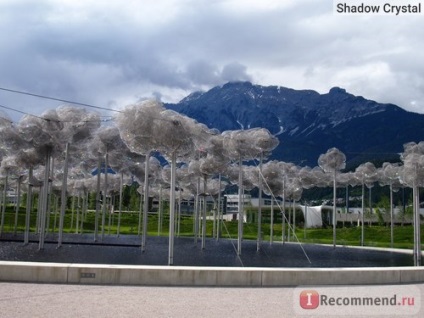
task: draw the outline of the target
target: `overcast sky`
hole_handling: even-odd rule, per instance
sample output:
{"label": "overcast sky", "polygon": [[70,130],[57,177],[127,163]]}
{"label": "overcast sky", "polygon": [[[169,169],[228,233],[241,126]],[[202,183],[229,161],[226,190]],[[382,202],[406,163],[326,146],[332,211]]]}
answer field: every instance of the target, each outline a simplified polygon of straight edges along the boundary
{"label": "overcast sky", "polygon": [[[424,15],[346,16],[333,14],[333,0],[141,0],[135,1],[101,0],[0,0],[0,87],[26,91],[99,106],[119,109],[128,104],[147,98],[159,98],[165,102],[177,102],[193,91],[205,90],[232,80],[248,80],[261,85],[275,85],[298,89],[312,89],[324,94],[333,86],[343,87],[350,93],[380,102],[396,104],[407,110],[424,113]],[[0,105],[36,114],[47,108],[57,107],[60,103],[0,91]],[[21,115],[10,111],[4,111],[13,118]]]}

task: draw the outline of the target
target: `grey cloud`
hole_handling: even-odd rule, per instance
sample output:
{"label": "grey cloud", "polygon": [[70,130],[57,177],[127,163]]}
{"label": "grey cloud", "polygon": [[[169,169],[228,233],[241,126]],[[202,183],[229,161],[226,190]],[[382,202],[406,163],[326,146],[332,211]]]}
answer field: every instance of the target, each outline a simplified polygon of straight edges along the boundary
{"label": "grey cloud", "polygon": [[[18,49],[49,62],[52,74],[57,73],[59,82],[64,81],[68,76],[60,66],[65,62],[69,65],[84,65],[87,71],[94,70],[100,65],[107,65],[115,70],[119,70],[122,77],[115,80],[132,81],[140,83],[149,83],[188,90],[199,85],[214,85],[223,81],[238,79],[247,80],[251,79],[240,66],[243,62],[232,65],[232,61],[245,59],[253,61],[253,56],[257,59],[267,51],[271,51],[268,40],[276,31],[271,25],[273,19],[262,19],[252,16],[235,16],[223,11],[219,7],[209,8],[207,13],[199,14],[202,10],[200,6],[188,11],[183,11],[177,20],[147,30],[143,26],[114,23],[107,25],[106,20],[94,17],[88,21],[83,21],[79,24],[67,23],[56,24],[46,21],[38,27],[27,30],[31,36],[29,41],[22,44]],[[49,69],[36,62],[31,64],[32,74],[44,78]],[[123,18],[117,13],[116,19]],[[48,9],[43,15],[48,16]]]}
{"label": "grey cloud", "polygon": [[219,71],[217,66],[203,60],[197,60],[188,63],[185,76],[186,75],[190,81],[196,85],[215,85],[219,80]]}
{"label": "grey cloud", "polygon": [[160,92],[156,92],[156,91],[152,93],[153,97],[158,101],[161,101],[162,99],[162,94]]}
{"label": "grey cloud", "polygon": [[226,82],[229,81],[251,81],[252,77],[247,74],[247,67],[239,63],[235,62],[230,64],[225,65],[222,71],[222,80]]}
{"label": "grey cloud", "polygon": [[[392,20],[379,17],[364,19],[359,17],[341,18],[333,16],[330,8],[314,0],[295,1],[291,7],[266,11],[228,10],[222,5],[226,1],[183,1],[173,18],[153,20],[152,24],[140,23],[134,18],[130,19],[124,11],[109,12],[93,11],[83,12],[87,19],[55,21],[49,18],[55,8],[55,2],[39,1],[11,1],[7,4],[0,4],[0,84],[15,88],[92,103],[136,99],[140,96],[168,96],[174,91],[181,93],[210,87],[229,81],[245,80],[258,82],[257,77],[267,78],[269,70],[282,73],[273,85],[294,86],[293,80],[285,73],[286,67],[298,74],[302,88],[312,89],[342,85],[331,81],[338,78],[337,74],[348,68],[366,69],[365,65],[380,63],[388,65],[394,87],[373,82],[373,90],[369,90],[368,74],[358,74],[345,83],[345,89],[357,92],[367,98],[388,96],[406,108],[413,99],[423,110],[424,96],[422,88],[424,80],[424,70],[419,62],[424,43],[422,37],[424,28],[422,19],[409,18]],[[46,102],[33,101],[43,107]],[[277,82],[285,78],[285,83]]]}
{"label": "grey cloud", "polygon": [[196,61],[188,64],[187,70],[184,76],[187,76],[188,80],[192,83],[193,87],[196,87],[204,85],[210,85],[208,86],[217,85],[231,81],[251,81],[252,77],[247,73],[247,67],[241,63],[235,62],[224,65],[221,70],[215,65],[209,63],[205,61]]}

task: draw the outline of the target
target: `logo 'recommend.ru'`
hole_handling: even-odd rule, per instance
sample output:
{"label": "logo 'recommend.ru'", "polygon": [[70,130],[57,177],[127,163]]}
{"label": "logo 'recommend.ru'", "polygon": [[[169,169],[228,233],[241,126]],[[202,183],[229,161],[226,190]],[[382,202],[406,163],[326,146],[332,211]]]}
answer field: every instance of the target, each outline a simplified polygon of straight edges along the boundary
{"label": "logo 'recommend.ru'", "polygon": [[304,309],[316,309],[319,305],[319,295],[317,291],[313,290],[305,290],[300,293],[300,306]]}

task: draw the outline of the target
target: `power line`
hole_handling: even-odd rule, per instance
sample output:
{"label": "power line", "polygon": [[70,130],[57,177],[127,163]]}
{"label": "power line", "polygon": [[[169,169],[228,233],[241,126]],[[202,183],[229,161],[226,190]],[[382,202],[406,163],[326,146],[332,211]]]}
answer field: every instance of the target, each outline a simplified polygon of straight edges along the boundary
{"label": "power line", "polygon": [[27,113],[10,107],[3,105],[0,104],[0,107],[6,109],[17,112],[24,115],[28,115],[41,119],[46,119],[39,116]]}
{"label": "power line", "polygon": [[1,90],[13,93],[31,96],[46,99],[58,101],[76,105],[84,106],[92,108],[110,111],[121,113],[123,111],[121,111],[114,109],[97,106],[84,103],[77,102],[58,98],[41,95],[33,93],[25,92],[17,90],[14,90],[6,88],[0,87],[0,91]]}
{"label": "power line", "polygon": [[[13,93],[25,95],[35,97],[51,100],[63,102],[76,105],[84,106],[97,109],[115,112],[119,113],[123,113],[123,111],[109,108],[92,105],[89,104],[72,101],[59,98],[42,95],[23,91],[10,89],[8,88],[0,87],[0,90]],[[20,113],[25,115],[29,115],[45,120],[49,120],[49,119],[28,113],[9,107],[0,104],[0,107]],[[152,116],[149,118],[156,120],[160,120],[168,122],[174,122],[174,120],[163,118],[159,118]],[[113,119],[106,119],[104,120],[100,120],[105,122]],[[103,117],[112,117],[110,116],[100,116]]]}
{"label": "power line", "polygon": [[[62,123],[69,122],[75,123],[75,121],[65,120],[58,120],[46,118],[29,113],[24,112],[14,108],[3,105],[0,104],[0,108],[2,108],[16,112],[20,113],[21,114],[30,116],[43,120],[47,121],[62,122]],[[79,122],[107,122],[112,120],[111,117],[113,116],[98,116],[101,118],[103,117],[103,119],[97,120],[79,120]],[[12,123],[14,122],[9,119],[0,115],[0,118],[7,119],[5,120],[9,121]]]}
{"label": "power line", "polygon": [[[46,118],[36,115],[19,110],[18,109],[7,106],[0,104],[0,108],[2,108],[16,112],[21,114],[30,116],[35,117],[39,119],[47,121],[64,122],[73,122],[75,121],[58,120]],[[102,117],[105,119],[95,120],[81,120],[78,122],[108,122],[113,120],[112,116],[107,116],[103,115],[98,117]],[[176,124],[175,123],[175,120],[168,119],[152,116],[145,116],[153,120],[158,120]],[[9,121],[11,121],[9,119],[2,116],[0,116],[0,118],[3,118]],[[114,110],[118,112],[122,113],[122,111]],[[186,127],[183,126],[183,129],[186,130]],[[10,122],[13,123],[13,121]],[[2,89],[1,87],[0,90]]]}

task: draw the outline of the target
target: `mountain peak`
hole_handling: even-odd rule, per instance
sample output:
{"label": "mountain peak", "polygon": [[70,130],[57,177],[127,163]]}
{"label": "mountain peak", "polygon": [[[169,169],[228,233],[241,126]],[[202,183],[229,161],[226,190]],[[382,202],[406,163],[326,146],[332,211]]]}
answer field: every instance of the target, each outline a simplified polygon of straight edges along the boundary
{"label": "mountain peak", "polygon": [[237,87],[252,88],[254,86],[251,82],[247,81],[230,81],[223,85],[222,88],[228,89],[229,88]]}
{"label": "mountain peak", "polygon": [[346,94],[346,90],[342,88],[338,87],[334,87],[330,89],[329,94]]}
{"label": "mountain peak", "polygon": [[201,91],[195,91],[184,98],[178,103],[187,103],[197,99],[200,98],[201,95],[205,93]]}
{"label": "mountain peak", "polygon": [[177,104],[168,104],[167,107],[193,118],[211,128],[215,128],[221,131],[261,127],[266,128],[280,139],[280,145],[274,152],[274,158],[295,162],[306,159],[309,164],[316,164],[316,158],[331,147],[358,153],[367,150],[371,152],[387,147],[382,152],[401,152],[403,143],[411,141],[420,141],[424,135],[424,115],[409,113],[394,105],[382,104],[348,93],[344,88],[334,87],[324,95],[312,90],[297,90],[285,87],[256,85],[249,82],[231,82],[215,87],[206,92],[194,92]]}

